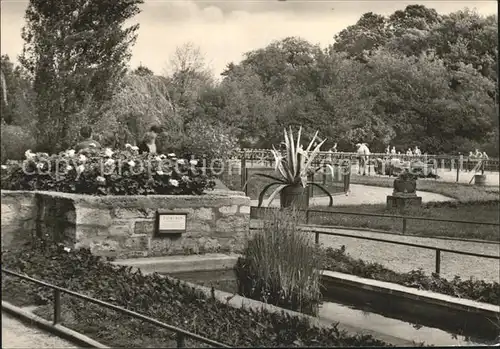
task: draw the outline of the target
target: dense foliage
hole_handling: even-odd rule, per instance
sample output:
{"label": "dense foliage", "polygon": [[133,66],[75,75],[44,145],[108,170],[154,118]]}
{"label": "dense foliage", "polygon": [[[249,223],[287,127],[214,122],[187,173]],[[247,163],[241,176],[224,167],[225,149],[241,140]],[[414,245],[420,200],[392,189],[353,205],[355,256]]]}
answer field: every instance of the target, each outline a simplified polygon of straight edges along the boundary
{"label": "dense foliage", "polygon": [[11,190],[39,190],[98,195],[180,195],[184,194],[195,195],[201,195],[205,190],[213,188],[215,184],[204,172],[200,162],[194,159],[176,159],[175,154],[161,155],[139,154],[136,148],[128,146],[126,150],[114,151],[108,148],[103,150],[91,149],[76,154],[74,150],[70,150],[52,155],[45,153],[36,153],[26,152],[26,159],[22,161],[11,161],[2,166],[1,188]]}
{"label": "dense foliage", "polygon": [[458,276],[451,280],[446,279],[434,274],[430,275],[426,275],[422,270],[414,270],[407,273],[399,273],[386,268],[380,264],[366,262],[360,259],[356,259],[345,253],[345,246],[338,249],[327,248],[324,253],[323,269],[350,274],[366,278],[395,283],[405,286],[445,294],[456,297],[469,299],[477,301],[496,305],[500,305],[500,284],[496,282],[487,282],[483,280],[463,280]]}
{"label": "dense foliage", "polygon": [[[132,271],[129,267],[115,266],[93,255],[88,250],[68,251],[60,246],[48,246],[38,243],[16,251],[2,252],[2,267],[15,271],[115,304],[220,342],[239,347],[318,346],[336,347],[355,346],[383,346],[387,344],[365,335],[350,335],[338,330],[335,325],[330,328],[319,328],[311,326],[306,320],[284,314],[237,309],[201,294],[172,280],[164,278],[157,274],[147,275]],[[108,345],[115,347],[130,347],[133,343],[139,347],[162,347],[173,339],[174,334],[112,312],[103,310],[77,300],[64,299],[64,324]],[[2,299],[18,305],[44,304],[52,301],[52,291],[5,275],[2,279]],[[44,315],[52,316],[49,310],[45,309]]]}
{"label": "dense foliage", "polygon": [[[49,132],[45,138],[62,139],[63,135],[72,134],[80,123],[92,119],[103,133],[113,132],[121,145],[139,140],[152,122],[165,125],[170,138],[186,140],[180,143],[197,147],[195,152],[203,152],[225,142],[218,139],[199,142],[200,125],[216,125],[224,140],[237,139],[240,146],[267,148],[281,140],[281,130],[287,126],[306,125],[305,134],[311,137],[315,129],[321,129],[320,138],[328,138],[327,148],[337,141],[339,150],[351,151],[358,142],[369,142],[371,151],[383,151],[388,143],[402,150],[417,145],[424,153],[466,153],[477,147],[493,156],[498,155],[497,79],[498,31],[496,15],[485,17],[467,9],[444,15],[422,5],[411,5],[388,16],[366,13],[357,22],[335,35],[335,44],[325,49],[295,37],[286,38],[259,49],[247,53],[239,64],[230,63],[219,82],[208,74],[201,52],[191,45],[183,46],[176,52],[171,70],[164,76],[156,76],[146,67],[142,66],[127,75],[109,91],[103,87],[115,78],[103,79],[102,84],[96,85],[90,82],[103,77],[97,73],[108,69],[109,59],[87,78],[88,69],[53,80],[40,75],[35,79],[22,68],[13,66],[7,57],[2,57],[2,71],[5,76],[8,106],[2,98],[2,117],[7,124],[24,126],[32,133],[38,130],[36,124],[45,125]],[[98,40],[85,29],[86,18],[78,1],[57,13],[41,12],[49,23],[69,23],[69,13],[76,8],[80,14],[68,33],[59,38],[44,26],[34,28],[46,42],[36,48],[50,60],[57,52],[50,51],[50,43],[65,40],[72,45],[60,45],[73,52],[85,44],[96,53],[108,36]],[[60,112],[48,113],[56,107],[56,94],[72,95],[77,85],[80,92],[77,99],[69,99]],[[96,57],[89,54],[79,56],[79,64],[85,67],[93,66]],[[133,15],[138,1],[130,1],[121,16]],[[33,0],[27,19],[32,22],[33,10],[40,10],[42,2]],[[121,45],[114,58],[127,58],[126,47]],[[117,78],[123,65],[119,63],[111,71]],[[67,116],[71,123],[57,122],[59,115]],[[33,104],[33,90],[41,90],[43,94],[37,94]],[[43,62],[38,61],[39,71],[45,73]],[[100,18],[117,12],[113,10],[106,14],[95,14]],[[132,27],[128,33],[132,39],[136,28]],[[26,36],[27,46],[32,47],[32,41]],[[113,31],[121,31],[118,21]],[[93,98],[101,94],[107,101]],[[106,50],[101,54],[107,57],[110,51]],[[71,81],[70,76],[76,76],[78,81]]]}
{"label": "dense foliage", "polygon": [[249,241],[238,262],[236,270],[238,277],[238,285],[239,293],[247,297],[289,309],[316,315],[321,296],[320,287],[320,260],[317,248],[308,236],[299,230],[298,225],[301,218],[299,212],[292,209],[268,212],[263,228],[256,232]]}

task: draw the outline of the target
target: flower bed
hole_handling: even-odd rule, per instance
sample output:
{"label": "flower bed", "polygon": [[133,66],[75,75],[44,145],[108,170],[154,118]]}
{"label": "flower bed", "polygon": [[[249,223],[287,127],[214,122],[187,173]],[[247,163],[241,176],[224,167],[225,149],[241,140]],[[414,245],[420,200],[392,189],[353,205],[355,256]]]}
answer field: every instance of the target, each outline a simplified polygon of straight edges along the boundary
{"label": "flower bed", "polygon": [[203,170],[201,163],[194,159],[177,159],[174,154],[164,155],[139,154],[136,147],[127,147],[127,150],[92,149],[76,154],[74,150],[70,150],[57,154],[37,153],[25,152],[26,158],[23,162],[11,161],[2,166],[1,188],[11,190],[33,190],[100,195],[201,195],[205,190],[214,188],[215,184]]}
{"label": "flower bed", "polygon": [[345,253],[345,248],[336,249],[328,248],[324,251],[323,268],[321,269],[339,272],[376,280],[394,283],[409,287],[435,292],[452,296],[496,305],[500,305],[500,284],[496,282],[492,283],[474,279],[464,280],[457,276],[451,281],[440,277],[434,274],[430,276],[425,274],[422,270],[414,270],[407,273],[399,273],[386,268],[380,264],[376,263],[369,263],[362,260],[354,258]]}
{"label": "flower bed", "polygon": [[[2,263],[3,267],[103,300],[152,317],[178,327],[233,346],[294,346],[389,346],[369,336],[353,335],[340,331],[334,326],[328,329],[311,326],[306,320],[288,315],[234,308],[155,274],[143,275],[139,272],[132,272],[131,268],[115,266],[91,254],[88,250],[70,251],[62,247],[38,245],[25,247],[24,251],[2,252]],[[63,324],[92,338],[114,347],[163,347],[173,340],[173,334],[107,310],[102,310],[76,300],[63,299]],[[52,316],[51,311],[52,292],[38,286],[4,276],[2,280],[2,298],[16,305],[50,304],[36,310],[37,314],[48,319]]]}

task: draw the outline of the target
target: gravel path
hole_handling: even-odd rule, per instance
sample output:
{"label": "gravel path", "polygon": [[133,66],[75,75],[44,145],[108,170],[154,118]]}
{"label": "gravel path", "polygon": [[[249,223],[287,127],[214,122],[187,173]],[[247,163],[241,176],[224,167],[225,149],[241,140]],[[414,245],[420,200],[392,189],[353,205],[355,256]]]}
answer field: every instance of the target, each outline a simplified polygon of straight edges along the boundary
{"label": "gravel path", "polygon": [[2,313],[2,348],[78,348],[78,347],[58,337],[51,335],[36,328],[27,326],[22,322],[6,314]]}
{"label": "gravel path", "polygon": [[[389,188],[355,184],[350,184],[350,192],[347,196],[345,195],[334,196],[334,206],[356,205],[367,204],[382,204],[386,203],[386,195],[392,195],[393,189]],[[417,191],[417,195],[422,197],[422,202],[426,202],[455,201],[455,199],[439,194],[422,191]],[[325,206],[329,204],[329,197],[314,197],[310,199],[310,206]],[[273,207],[279,207],[279,196],[272,203]],[[252,200],[252,206],[258,206],[258,200]],[[263,206],[268,206],[268,200],[266,199],[263,204]]]}
{"label": "gravel path", "polygon": [[[346,252],[355,258],[359,258],[366,261],[377,262],[395,271],[406,272],[416,269],[421,268],[427,273],[433,272],[435,267],[435,251],[419,248],[372,241],[352,238],[320,235],[320,243],[327,247],[338,248],[342,245],[346,245]],[[456,275],[466,278],[472,277],[483,280],[500,282],[500,261],[496,260],[441,252],[441,275],[449,280]],[[468,242],[420,237],[395,235],[362,231],[315,227],[314,230],[327,231],[360,236],[371,237],[395,241],[412,243],[455,250],[498,256],[500,255],[500,245],[475,242]]]}

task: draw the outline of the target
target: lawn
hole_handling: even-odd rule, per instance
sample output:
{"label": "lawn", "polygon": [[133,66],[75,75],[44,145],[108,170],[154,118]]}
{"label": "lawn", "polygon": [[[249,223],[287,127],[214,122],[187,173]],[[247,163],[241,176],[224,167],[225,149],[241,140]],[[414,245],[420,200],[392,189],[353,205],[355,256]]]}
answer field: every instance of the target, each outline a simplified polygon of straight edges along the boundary
{"label": "lawn", "polygon": [[[489,201],[487,202],[440,202],[424,204],[422,207],[407,209],[402,214],[415,217],[433,218],[462,221],[482,222],[499,223],[499,201]],[[500,241],[500,232],[498,226],[492,226],[458,223],[436,222],[425,220],[414,220],[408,219],[405,234],[410,235],[429,237],[448,237],[496,241]],[[348,227],[367,228],[402,233],[402,220],[388,217],[377,217],[311,212],[309,222],[313,224]],[[330,207],[313,207],[321,211],[356,212],[391,215],[397,215],[402,213],[394,211],[387,210],[384,204],[365,205]]]}

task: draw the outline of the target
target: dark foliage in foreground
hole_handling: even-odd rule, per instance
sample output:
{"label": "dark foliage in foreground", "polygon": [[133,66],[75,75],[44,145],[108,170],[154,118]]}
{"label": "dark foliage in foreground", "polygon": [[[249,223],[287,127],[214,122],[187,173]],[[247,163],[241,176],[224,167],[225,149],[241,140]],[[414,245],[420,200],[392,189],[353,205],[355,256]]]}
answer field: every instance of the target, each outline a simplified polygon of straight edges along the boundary
{"label": "dark foliage in foreground", "polygon": [[[387,346],[386,343],[376,340],[370,336],[350,335],[339,330],[334,326],[328,329],[313,327],[307,321],[284,314],[274,314],[264,311],[252,311],[245,309],[236,309],[214,299],[210,299],[192,289],[172,280],[164,278],[157,274],[147,275],[132,271],[131,268],[115,266],[84,249],[77,251],[66,252],[62,246],[48,246],[39,243],[35,246],[27,246],[21,251],[2,252],[2,267],[9,269],[115,304],[209,338],[235,346]],[[173,335],[143,323],[109,311],[101,310],[79,301],[65,299],[63,303],[64,315],[64,324],[110,346],[136,346],[163,347],[172,341]],[[50,305],[52,301],[52,292],[29,283],[22,282],[11,277],[3,276],[2,281],[2,298],[17,305]],[[37,311],[40,315],[50,317],[51,312],[47,306]]]}

